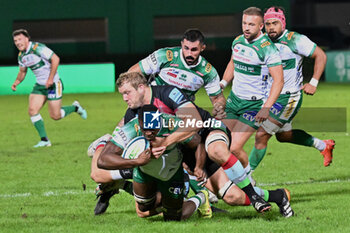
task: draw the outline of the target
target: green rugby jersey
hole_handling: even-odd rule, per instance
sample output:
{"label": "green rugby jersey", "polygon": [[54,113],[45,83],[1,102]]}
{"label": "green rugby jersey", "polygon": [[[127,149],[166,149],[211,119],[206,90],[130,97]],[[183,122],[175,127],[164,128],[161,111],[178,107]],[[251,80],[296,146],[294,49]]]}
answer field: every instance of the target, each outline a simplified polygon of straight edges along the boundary
{"label": "green rugby jersey", "polygon": [[[275,41],[273,41],[279,51],[282,61],[284,77],[284,85],[281,94],[292,93],[299,91],[302,86],[303,79],[302,70],[302,63],[304,57],[310,57],[314,52],[316,48],[316,44],[304,35],[300,34],[296,32],[292,32],[285,30],[281,36]],[[270,77],[269,81],[271,86],[273,80]]]}
{"label": "green rugby jersey", "polygon": [[[18,62],[21,67],[27,67],[31,69],[34,74],[36,78],[36,82],[41,85],[45,85],[50,73],[51,65],[50,60],[54,52],[43,44],[35,42],[30,42],[28,47],[25,52],[21,51],[18,56]],[[60,79],[57,73],[56,73],[53,81],[56,82]]]}
{"label": "green rugby jersey", "polygon": [[245,39],[243,35],[236,37],[232,44],[232,56],[234,64],[234,79],[232,85],[232,91],[239,98],[247,100],[257,100],[262,99],[266,96],[268,84],[268,75],[269,73],[268,68],[274,66],[281,65],[281,59],[276,47],[266,35],[261,33],[259,37],[250,42]]}
{"label": "green rugby jersey", "polygon": [[195,93],[203,86],[209,96],[215,96],[221,93],[220,84],[219,85],[220,80],[219,76],[215,68],[203,57],[199,56],[197,64],[190,66],[187,64],[183,56],[181,47],[174,47],[172,48],[163,48],[154,52],[144,59],[139,62],[142,72],[144,75],[156,74],[155,81],[157,85],[172,85],[181,89],[189,97],[194,97]]}
{"label": "green rugby jersey", "polygon": [[[147,174],[163,181],[169,180],[176,172],[181,165],[182,161],[182,154],[178,152],[176,145],[175,145],[166,150],[162,156],[158,159],[152,158],[149,163],[140,167],[141,171]],[[112,143],[123,149],[124,149],[131,140],[136,137],[142,135],[137,117],[135,117],[122,127],[120,129],[116,129],[111,140]],[[165,137],[169,135],[178,129],[178,125],[174,124],[174,122],[182,121],[175,116],[170,115],[166,114],[161,114],[160,118],[161,124],[161,128],[156,137]]]}

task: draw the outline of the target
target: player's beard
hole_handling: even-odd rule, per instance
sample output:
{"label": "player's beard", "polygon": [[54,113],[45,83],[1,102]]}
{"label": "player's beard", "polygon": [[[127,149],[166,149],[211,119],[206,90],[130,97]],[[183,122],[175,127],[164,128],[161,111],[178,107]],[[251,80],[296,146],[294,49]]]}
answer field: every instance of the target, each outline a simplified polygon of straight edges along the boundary
{"label": "player's beard", "polygon": [[186,58],[185,56],[185,60],[187,64],[188,65],[192,65],[196,63],[198,59],[193,59],[195,58],[191,56],[187,56]]}
{"label": "player's beard", "polygon": [[281,36],[282,32],[280,33],[278,33],[275,31],[271,32],[268,32],[268,35],[271,40],[274,41],[276,40]]}

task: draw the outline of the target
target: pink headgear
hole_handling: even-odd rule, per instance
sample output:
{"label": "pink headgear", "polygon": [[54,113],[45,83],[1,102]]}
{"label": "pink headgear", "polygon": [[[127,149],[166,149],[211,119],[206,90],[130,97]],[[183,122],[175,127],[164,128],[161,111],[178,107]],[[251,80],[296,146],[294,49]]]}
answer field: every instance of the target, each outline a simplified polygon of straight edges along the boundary
{"label": "pink headgear", "polygon": [[[282,10],[274,7],[270,7],[266,12],[264,15],[264,22],[265,22],[270,19],[276,19],[280,21],[282,25],[282,31],[284,31],[286,27],[286,23],[285,16]],[[277,13],[276,11],[275,9],[277,9]]]}

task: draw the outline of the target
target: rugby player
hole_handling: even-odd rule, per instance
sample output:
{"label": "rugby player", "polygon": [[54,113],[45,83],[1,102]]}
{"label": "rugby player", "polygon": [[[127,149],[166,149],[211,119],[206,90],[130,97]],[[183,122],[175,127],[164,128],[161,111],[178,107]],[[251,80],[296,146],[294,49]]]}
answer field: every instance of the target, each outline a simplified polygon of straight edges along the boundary
{"label": "rugby player", "polygon": [[28,66],[32,70],[36,78],[36,82],[30,95],[29,96],[29,107],[28,111],[31,121],[33,124],[40,137],[40,141],[33,148],[51,146],[51,143],[47,136],[43,119],[40,114],[40,110],[47,100],[48,104],[50,117],[54,120],[59,120],[67,116],[73,112],[77,112],[83,119],[87,119],[87,113],[85,109],[81,107],[78,101],[74,101],[72,105],[61,107],[63,86],[57,71],[60,59],[54,52],[43,44],[30,41],[30,35],[25,29],[20,29],[13,32],[13,37],[14,43],[19,51],[18,59],[19,67],[19,72],[16,79],[11,87],[13,91],[17,91],[17,86],[23,81],[27,73]]}
{"label": "rugby player", "polygon": [[[286,20],[283,7],[271,6],[265,13],[264,18],[266,33],[277,47],[279,51],[283,63],[284,85],[281,94],[271,109],[269,118],[261,125],[256,134],[255,141],[255,145],[249,157],[249,161],[252,171],[256,168],[265,155],[268,141],[274,134],[278,141],[313,147],[320,151],[324,159],[323,166],[329,166],[332,161],[335,142],[334,140],[321,140],[311,135],[300,129],[292,129],[292,121],[301,106],[303,97],[302,90],[306,95],[311,95],[315,94],[319,80],[325,68],[327,57],[320,47],[319,47],[306,36],[286,29]],[[302,63],[304,57],[310,57],[315,59],[314,67],[314,71],[310,82],[303,85]]]}
{"label": "rugby player", "polygon": [[188,29],[184,34],[181,43],[181,47],[165,48],[160,49],[154,52],[131,67],[130,66],[129,72],[142,72],[146,77],[150,75],[154,77],[154,80],[150,83],[153,85],[172,85],[177,87],[183,91],[192,101],[194,101],[196,92],[202,87],[204,87],[214,107],[213,112],[215,118],[222,119],[225,115],[225,98],[220,87],[220,78],[216,70],[201,54],[206,49],[203,33],[197,29]]}
{"label": "rugby player", "polygon": [[[228,141],[227,139],[227,135],[217,135],[214,131],[210,137],[203,136],[205,142],[207,138],[207,145],[214,143],[210,147],[219,149],[223,147],[222,152],[226,148],[224,160],[226,161],[230,160],[230,162],[225,165],[225,170],[230,173],[231,179],[232,181],[237,183],[245,192],[249,197],[248,203],[252,202],[255,209],[260,212],[268,210],[271,206],[260,198],[254,190],[250,183],[246,178],[246,175],[239,161],[234,161],[234,156],[229,153],[227,146]],[[176,108],[173,110],[173,102],[167,93],[170,93],[176,87],[164,86],[159,86],[157,87],[149,87],[152,91],[152,95],[157,98],[151,98],[154,105],[158,105],[160,110],[167,111],[167,113],[175,112]],[[118,79],[117,85],[121,93],[130,93],[134,100],[145,98],[134,94],[132,92],[138,93],[136,88],[129,86],[131,85],[125,86],[129,88],[123,88],[124,84],[128,84],[126,76],[127,77],[135,76],[131,80],[134,82],[142,77],[135,74],[130,73],[121,75],[122,78]],[[228,179],[226,178],[219,188],[223,194],[232,187],[236,187],[231,184],[227,183]],[[106,193],[107,198],[102,196],[96,206],[99,210],[98,206],[108,206],[108,200],[112,195]],[[133,118],[136,114],[134,109],[128,109],[125,119],[127,123],[129,118]],[[207,172],[211,170],[213,175],[220,167],[214,163],[215,166],[207,166]],[[241,194],[240,198],[244,200],[237,204],[242,204],[247,203],[246,196]],[[284,191],[280,191],[278,195],[281,201],[286,195]],[[216,159],[220,157],[220,155],[216,155],[215,149],[212,149],[213,158]],[[125,102],[129,100],[129,98],[125,98]],[[223,162],[219,161],[219,164],[224,164]],[[205,133],[208,135],[210,131]],[[118,178],[126,178],[122,176]],[[141,85],[146,85],[145,82]],[[142,83],[147,81],[140,81]],[[130,107],[132,105],[128,102]],[[217,142],[222,141],[221,144]],[[211,116],[208,112],[207,115]],[[148,105],[151,102],[147,102]],[[277,200],[276,202],[281,203]],[[222,186],[226,185],[226,187]],[[290,204],[285,202],[286,204]]]}
{"label": "rugby player", "polygon": [[[283,72],[281,60],[277,49],[268,36],[262,33],[263,25],[263,13],[260,8],[250,7],[243,11],[242,26],[243,34],[235,38],[232,44],[232,55],[224,73],[223,79],[221,83],[223,87],[233,80],[232,89],[226,103],[226,108],[227,118],[222,121],[231,129],[232,139],[230,150],[241,162],[248,173],[250,170],[248,156],[243,147],[252,134],[259,128],[259,124],[268,118],[269,114],[269,110],[276,101],[283,87]],[[263,100],[268,90],[268,79],[270,73],[273,82],[269,91],[269,95],[265,102]]]}

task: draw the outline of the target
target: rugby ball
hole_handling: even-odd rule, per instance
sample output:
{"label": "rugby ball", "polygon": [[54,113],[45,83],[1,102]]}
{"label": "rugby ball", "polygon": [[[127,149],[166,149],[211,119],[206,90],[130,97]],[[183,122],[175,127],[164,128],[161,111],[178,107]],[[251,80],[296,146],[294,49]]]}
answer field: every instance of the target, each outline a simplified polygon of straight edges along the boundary
{"label": "rugby ball", "polygon": [[125,159],[135,159],[144,151],[150,147],[150,143],[149,142],[146,138],[142,136],[138,136],[130,141],[125,148],[122,154],[122,157]]}

